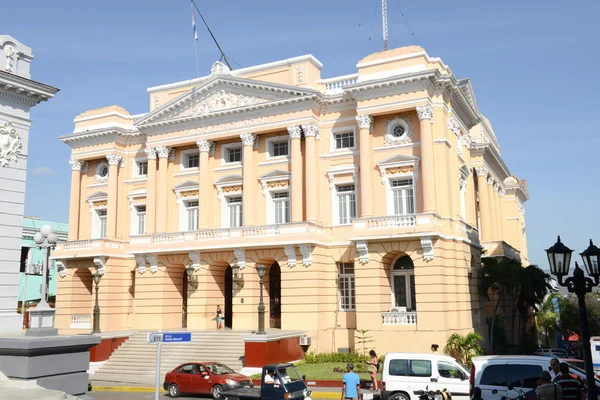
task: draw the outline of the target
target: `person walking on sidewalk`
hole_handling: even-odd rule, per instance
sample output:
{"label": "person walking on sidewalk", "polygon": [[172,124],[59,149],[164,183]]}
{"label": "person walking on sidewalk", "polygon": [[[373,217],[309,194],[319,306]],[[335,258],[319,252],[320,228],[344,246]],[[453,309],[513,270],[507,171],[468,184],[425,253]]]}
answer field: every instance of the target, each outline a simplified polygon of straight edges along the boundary
{"label": "person walking on sidewalk", "polygon": [[341,400],[358,400],[360,396],[360,379],[359,375],[354,372],[354,365],[351,363],[347,363],[347,373],[343,377],[343,386],[342,391]]}
{"label": "person walking on sidewalk", "polygon": [[378,387],[377,374],[379,370],[379,361],[376,353],[374,350],[370,350],[369,354],[371,358],[367,362],[368,366],[368,370],[369,370],[372,383],[371,390],[373,391],[377,391]]}

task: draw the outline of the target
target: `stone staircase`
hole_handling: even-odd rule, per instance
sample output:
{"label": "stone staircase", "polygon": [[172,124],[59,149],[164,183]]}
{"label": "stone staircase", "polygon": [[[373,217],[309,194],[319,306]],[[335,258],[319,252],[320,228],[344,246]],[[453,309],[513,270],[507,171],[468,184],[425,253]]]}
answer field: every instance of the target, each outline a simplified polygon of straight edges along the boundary
{"label": "stone staircase", "polygon": [[[161,345],[161,386],[165,375],[179,364],[192,361],[204,362],[211,361],[220,362],[239,372],[243,366],[244,344],[241,336],[249,332],[224,330],[220,331],[192,331],[192,341],[188,343],[169,343]],[[96,373],[90,376],[92,383],[113,382],[146,385],[153,385],[155,381],[156,363],[156,345],[147,343],[147,331],[138,331],[111,354],[111,358],[101,366]]]}

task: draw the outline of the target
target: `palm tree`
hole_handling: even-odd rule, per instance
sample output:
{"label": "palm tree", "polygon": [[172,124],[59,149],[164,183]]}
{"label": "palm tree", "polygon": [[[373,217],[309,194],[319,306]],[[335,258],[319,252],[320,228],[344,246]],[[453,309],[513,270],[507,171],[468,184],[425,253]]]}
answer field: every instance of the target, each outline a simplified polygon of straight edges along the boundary
{"label": "palm tree", "polygon": [[535,265],[530,265],[520,270],[520,285],[515,305],[515,309],[519,312],[521,320],[521,343],[525,343],[527,326],[527,320],[530,308],[537,312],[545,297],[554,289],[550,284],[550,275],[545,272]]}
{"label": "palm tree", "polygon": [[561,295],[558,293],[551,293],[546,299],[543,303],[539,311],[536,316],[536,321],[537,325],[541,328],[544,334],[546,347],[550,347],[549,340],[549,333],[554,332],[558,329],[558,317],[555,312],[554,303],[554,298]]}
{"label": "palm tree", "polygon": [[492,294],[496,295],[493,313],[492,315],[489,346],[490,350],[494,350],[494,329],[499,307],[502,299],[507,295],[514,302],[518,288],[520,285],[520,271],[522,267],[520,262],[512,259],[505,259],[483,258],[482,278],[480,284],[480,294],[484,296],[489,300]]}
{"label": "palm tree", "polygon": [[484,354],[484,351],[479,344],[479,342],[484,340],[480,333],[475,332],[469,333],[465,336],[463,336],[455,332],[450,336],[444,349],[444,353],[453,357],[462,363],[470,366],[472,357]]}

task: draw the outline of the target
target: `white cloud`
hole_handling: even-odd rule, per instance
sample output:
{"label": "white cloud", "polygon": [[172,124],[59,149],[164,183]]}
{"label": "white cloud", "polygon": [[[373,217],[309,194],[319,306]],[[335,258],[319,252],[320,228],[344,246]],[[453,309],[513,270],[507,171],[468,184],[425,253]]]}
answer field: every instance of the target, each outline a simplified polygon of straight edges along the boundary
{"label": "white cloud", "polygon": [[33,170],[33,175],[36,176],[53,176],[57,175],[57,172],[47,167],[39,167]]}

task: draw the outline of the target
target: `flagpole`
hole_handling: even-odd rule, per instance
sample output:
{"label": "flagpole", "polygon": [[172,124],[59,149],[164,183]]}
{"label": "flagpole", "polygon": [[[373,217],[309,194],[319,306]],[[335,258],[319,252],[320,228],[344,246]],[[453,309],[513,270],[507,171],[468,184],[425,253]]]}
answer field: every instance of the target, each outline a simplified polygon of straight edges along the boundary
{"label": "flagpole", "polygon": [[196,63],[197,77],[199,77],[199,67],[198,63],[197,44],[197,37],[194,18],[194,12],[193,1],[190,1],[190,4],[192,13],[192,17],[194,32],[194,41],[195,59]]}

